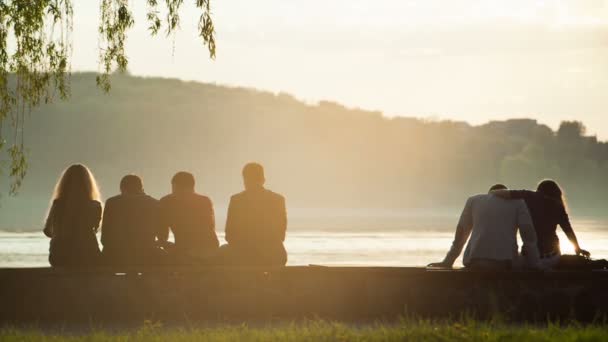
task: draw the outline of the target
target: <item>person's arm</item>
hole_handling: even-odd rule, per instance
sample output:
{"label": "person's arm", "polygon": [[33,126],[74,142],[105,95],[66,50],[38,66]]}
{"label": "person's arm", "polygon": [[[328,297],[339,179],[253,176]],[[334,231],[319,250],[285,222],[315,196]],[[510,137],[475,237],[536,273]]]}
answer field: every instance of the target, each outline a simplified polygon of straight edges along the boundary
{"label": "person's arm", "polygon": [[171,204],[167,203],[166,199],[162,199],[158,201],[156,219],[157,217],[156,230],[156,240],[161,246],[165,244],[169,241],[169,230],[171,226],[170,218]]}
{"label": "person's arm", "polygon": [[499,189],[501,190],[492,190],[490,193],[495,196],[505,199],[511,199],[511,195],[509,190],[503,189]]}
{"label": "person's arm", "polygon": [[491,194],[499,197],[505,199],[513,200],[526,199],[536,195],[537,194],[533,191],[525,190],[492,190]]}
{"label": "person's arm", "polygon": [[458,223],[454,239],[451,248],[442,262],[429,264],[430,267],[451,267],[461,253],[463,248],[471,233],[473,225],[472,206],[472,200],[470,197],[466,203]]}
{"label": "person's arm", "polygon": [[54,221],[53,217],[55,213],[56,207],[55,201],[54,201],[49,211],[45,224],[43,231],[43,232],[47,237],[52,238],[53,236],[53,221]]}
{"label": "person's arm", "polygon": [[569,240],[573,245],[575,249],[576,255],[582,255],[589,258],[591,253],[581,248],[575,233],[572,227],[568,214],[563,206],[560,206],[560,220],[559,224],[562,229]]}
{"label": "person's arm", "polygon": [[279,233],[280,239],[283,243],[285,241],[287,226],[287,218],[286,205],[284,197],[281,197],[279,213],[280,217],[279,218]]}
{"label": "person's arm", "polygon": [[537,237],[533,222],[528,209],[524,201],[521,201],[518,209],[517,220],[517,224],[523,244],[523,248],[526,252],[526,260],[530,268],[536,269],[540,269],[540,260],[537,242]]}
{"label": "person's arm", "polygon": [[156,242],[161,246],[165,245],[169,239],[169,226],[167,222],[163,208],[160,201],[157,201],[154,207],[154,211],[152,214],[152,223],[156,228]]}
{"label": "person's arm", "polygon": [[214,247],[219,247],[219,240],[216,233],[215,226],[215,218],[214,209],[212,201],[208,198],[208,213],[207,217],[208,219],[207,224],[207,228],[211,237],[212,237]]}
{"label": "person's arm", "polygon": [[102,218],[101,237],[101,242],[102,246],[106,247],[112,244],[112,237],[113,231],[112,233],[114,223],[113,220],[113,209],[111,201],[107,201],[104,209]]}
{"label": "person's arm", "polygon": [[226,221],[225,230],[225,239],[228,244],[229,244],[234,241],[233,237],[235,228],[234,207],[233,198],[231,198],[229,204]]}
{"label": "person's arm", "polygon": [[91,217],[91,226],[93,229],[95,233],[97,233],[99,229],[102,216],[102,210],[101,203],[100,203],[96,201],[94,203],[93,213]]}

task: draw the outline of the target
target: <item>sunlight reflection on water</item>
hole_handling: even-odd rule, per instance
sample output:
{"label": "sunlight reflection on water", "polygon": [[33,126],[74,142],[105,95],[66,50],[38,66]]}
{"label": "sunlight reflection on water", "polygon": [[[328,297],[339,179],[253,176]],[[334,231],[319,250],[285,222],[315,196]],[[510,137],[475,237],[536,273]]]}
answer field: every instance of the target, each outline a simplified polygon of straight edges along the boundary
{"label": "sunlight reflection on water", "polygon": [[[325,219],[291,219],[286,245],[289,255],[289,265],[306,265],[310,264],[331,265],[421,266],[443,259],[452,242],[454,226],[449,220],[440,219],[434,228],[429,219],[407,220],[396,217],[374,219],[373,229],[366,229],[362,225],[371,224],[371,221],[351,218],[334,219],[329,225]],[[0,267],[22,267],[47,266],[48,240],[41,232],[27,233],[18,233],[0,232]],[[608,220],[578,220],[573,223],[582,247],[589,250],[594,258],[608,258],[608,230],[604,229]],[[563,253],[573,253],[573,249],[562,232],[559,233]],[[312,229],[315,220],[319,229]],[[220,241],[223,241],[223,234],[219,233]],[[460,258],[455,265],[461,265]],[[355,229],[348,229],[349,225]]]}

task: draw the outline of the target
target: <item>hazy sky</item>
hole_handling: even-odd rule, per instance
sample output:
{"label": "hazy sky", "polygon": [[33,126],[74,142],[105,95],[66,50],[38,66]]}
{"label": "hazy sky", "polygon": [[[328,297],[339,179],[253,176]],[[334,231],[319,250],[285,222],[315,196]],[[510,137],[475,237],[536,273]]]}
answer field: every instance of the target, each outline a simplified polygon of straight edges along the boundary
{"label": "hazy sky", "polygon": [[[474,123],[514,117],[532,117],[555,128],[560,120],[575,119],[585,121],[590,131],[608,140],[608,1],[600,0],[545,1],[525,0],[425,0],[413,1],[389,0],[212,0],[218,43],[217,61],[210,61],[195,32],[199,14],[188,0],[182,11],[182,30],[174,39],[150,38],[147,29],[145,0],[131,0],[136,16],[136,25],[129,35],[128,48],[131,74],[161,76],[288,92],[305,101],[332,100],[351,106],[383,111],[388,115],[397,115],[464,120]],[[73,71],[97,70],[97,49],[98,1],[75,0],[75,12]]]}

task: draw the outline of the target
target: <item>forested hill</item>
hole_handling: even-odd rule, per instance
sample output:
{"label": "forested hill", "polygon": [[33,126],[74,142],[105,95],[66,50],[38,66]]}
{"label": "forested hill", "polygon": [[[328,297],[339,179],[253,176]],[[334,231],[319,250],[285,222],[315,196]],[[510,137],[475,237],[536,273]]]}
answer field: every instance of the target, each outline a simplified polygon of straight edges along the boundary
{"label": "forested hill", "polygon": [[245,161],[259,161],[266,166],[269,187],[286,195],[289,207],[330,208],[429,208],[460,207],[467,196],[485,191],[494,182],[503,182],[514,188],[531,188],[543,177],[557,179],[566,189],[573,209],[602,209],[608,201],[608,144],[584,135],[584,126],[574,122],[564,123],[557,133],[534,120],[520,119],[475,126],[460,122],[433,122],[410,118],[386,118],[380,113],[346,108],[335,103],[306,104],[289,95],[166,79],[118,76],[113,79],[111,94],[105,95],[95,86],[95,74],[75,74],[72,79],[72,96],[69,101],[55,103],[37,110],[26,123],[26,143],[30,151],[30,171],[18,199],[3,197],[0,210],[0,226],[34,225],[41,221],[54,184],[62,169],[72,162],[83,162],[90,166],[98,178],[105,198],[117,193],[119,178],[128,172],[142,175],[148,192],[157,197],[169,191],[169,180],[175,171],[190,170],[196,175],[200,191],[210,195],[218,206],[225,206],[230,194],[241,189],[240,170]]}

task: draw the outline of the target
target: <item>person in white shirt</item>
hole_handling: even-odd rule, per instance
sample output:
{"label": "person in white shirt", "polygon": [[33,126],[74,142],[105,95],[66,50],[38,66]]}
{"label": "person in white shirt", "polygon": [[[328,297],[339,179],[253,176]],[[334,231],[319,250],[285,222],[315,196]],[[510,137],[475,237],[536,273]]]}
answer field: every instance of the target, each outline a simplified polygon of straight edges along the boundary
{"label": "person in white shirt", "polygon": [[[537,238],[530,214],[523,200],[508,201],[490,193],[470,197],[467,202],[460,218],[451,248],[442,262],[429,264],[429,267],[452,267],[455,261],[461,253],[465,243],[469,240],[463,258],[463,263],[466,268],[473,269],[485,269],[508,270],[514,267],[525,267],[533,269],[539,269],[539,254],[537,246]],[[520,259],[518,253],[517,234],[518,228],[520,233],[526,253],[525,262]],[[489,191],[507,189],[504,185],[498,184],[492,187]]]}

